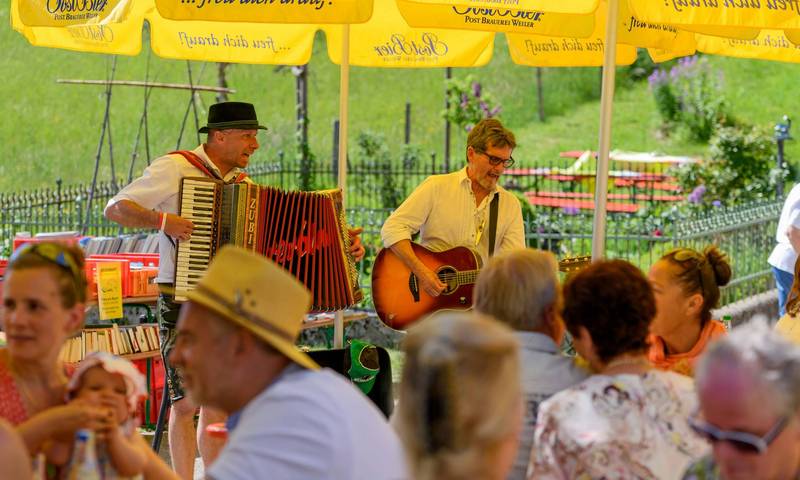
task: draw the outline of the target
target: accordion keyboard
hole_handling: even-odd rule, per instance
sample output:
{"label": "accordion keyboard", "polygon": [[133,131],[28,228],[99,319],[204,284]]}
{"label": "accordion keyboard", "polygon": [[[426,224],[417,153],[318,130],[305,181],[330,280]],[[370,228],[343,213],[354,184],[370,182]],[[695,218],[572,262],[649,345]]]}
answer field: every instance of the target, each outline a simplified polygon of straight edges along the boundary
{"label": "accordion keyboard", "polygon": [[177,248],[175,282],[175,301],[186,301],[186,293],[193,289],[206,269],[216,250],[218,230],[217,221],[214,214],[221,197],[221,185],[206,179],[195,180],[187,178],[183,180],[181,191],[180,216],[193,222],[194,230],[189,240],[180,242]]}

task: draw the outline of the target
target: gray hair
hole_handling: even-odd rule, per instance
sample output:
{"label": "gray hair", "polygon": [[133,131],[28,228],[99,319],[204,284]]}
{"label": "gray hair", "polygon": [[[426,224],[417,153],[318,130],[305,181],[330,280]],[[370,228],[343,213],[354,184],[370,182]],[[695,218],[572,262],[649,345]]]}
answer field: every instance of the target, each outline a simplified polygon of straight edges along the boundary
{"label": "gray hair", "polygon": [[559,287],[557,273],[557,261],[552,253],[534,249],[523,249],[510,252],[493,257],[479,274],[475,287],[474,307],[480,312],[490,315],[517,330],[539,330],[543,328],[542,319],[544,312],[559,300]]}
{"label": "gray hair", "polygon": [[698,386],[704,384],[710,373],[712,366],[719,363],[731,366],[748,374],[761,386],[765,387],[777,397],[778,407],[789,413],[797,412],[800,407],[800,348],[769,327],[764,317],[757,317],[746,324],[736,328],[729,334],[711,345],[701,359],[696,372],[696,379]]}
{"label": "gray hair", "polygon": [[462,312],[438,312],[411,327],[403,343],[406,354],[396,415],[396,427],[408,457],[413,478],[420,480],[451,480],[467,478],[488,478],[498,447],[518,428],[520,399],[518,343],[512,330],[491,317],[470,311]]}

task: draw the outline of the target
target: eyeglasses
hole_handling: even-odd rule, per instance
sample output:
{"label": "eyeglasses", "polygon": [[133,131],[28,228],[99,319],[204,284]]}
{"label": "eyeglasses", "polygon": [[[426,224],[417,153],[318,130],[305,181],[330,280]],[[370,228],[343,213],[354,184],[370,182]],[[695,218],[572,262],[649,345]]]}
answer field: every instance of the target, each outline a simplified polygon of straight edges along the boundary
{"label": "eyeglasses", "polygon": [[504,168],[509,168],[514,165],[515,161],[511,156],[507,159],[505,159],[488,154],[485,150],[475,149],[475,151],[482,154],[486,156],[492,166],[497,166],[502,164]]}
{"label": "eyeglasses", "polygon": [[789,416],[782,416],[764,436],[760,436],[747,432],[723,430],[713,425],[698,419],[693,415],[688,418],[688,423],[694,432],[708,441],[712,443],[723,441],[727,442],[743,453],[749,453],[764,454],[767,450],[770,444],[781,434],[788,422]]}
{"label": "eyeglasses", "polygon": [[72,253],[65,249],[60,245],[56,243],[29,243],[20,247],[13,252],[9,260],[8,268],[13,268],[14,263],[25,255],[33,254],[65,269],[69,272],[76,281],[84,275]]}

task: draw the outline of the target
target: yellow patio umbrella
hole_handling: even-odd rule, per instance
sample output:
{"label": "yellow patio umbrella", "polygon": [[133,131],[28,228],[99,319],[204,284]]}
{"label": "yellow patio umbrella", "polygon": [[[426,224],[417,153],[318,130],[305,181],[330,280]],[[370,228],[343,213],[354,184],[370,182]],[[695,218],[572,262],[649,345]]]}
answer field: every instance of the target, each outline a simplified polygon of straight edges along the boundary
{"label": "yellow patio umbrella", "polygon": [[245,0],[241,1],[225,0],[155,0],[157,9],[164,18],[175,20],[199,20],[225,22],[268,23],[291,23],[312,24],[316,23],[335,24],[353,24],[366,22],[372,17],[373,5],[372,1],[356,0],[282,0],[278,2],[271,0]]}
{"label": "yellow patio umbrella", "polygon": [[60,26],[29,26],[23,23],[21,13],[25,1],[11,0],[11,17],[12,27],[23,35],[33,45],[97,53],[125,55],[137,55],[141,51],[143,21],[148,21],[150,25],[150,42],[152,50],[160,57],[176,59],[236,63],[300,65],[309,62],[317,25],[257,24],[248,23],[192,22],[181,22],[164,19],[156,11],[152,0],[136,0],[124,17],[113,21],[108,20],[102,23],[72,24]]}
{"label": "yellow patio umbrella", "polygon": [[418,27],[428,27],[543,35],[568,36],[583,38],[591,35],[595,27],[595,19],[592,10],[581,14],[545,12],[533,10],[512,10],[504,8],[479,8],[471,5],[467,6],[446,2],[432,3],[415,0],[397,0],[396,2],[401,14],[409,24]]}
{"label": "yellow patio umbrella", "polygon": [[18,14],[23,24],[30,26],[44,26],[55,27],[71,25],[93,23],[97,24],[112,21],[117,21],[127,16],[133,0],[71,1],[31,0],[19,2]]}
{"label": "yellow patio umbrella", "polygon": [[591,14],[596,10],[601,0],[562,0],[558,1],[548,0],[509,0],[501,2],[494,0],[458,0],[454,1],[442,0],[411,0],[408,2],[416,4],[423,8],[438,7],[442,5],[457,6],[463,9],[468,7],[477,14],[498,12],[509,11],[520,11],[565,14]]}
{"label": "yellow patio umbrella", "polygon": [[759,30],[765,28],[800,28],[800,3],[796,0],[766,0],[762,1],[736,0],[704,1],[670,0],[661,1],[645,0],[627,0],[634,15],[641,20],[675,25],[682,27],[713,27],[728,28],[730,33],[740,29],[754,29]]}
{"label": "yellow patio umbrella", "polygon": [[796,63],[800,63],[800,50],[790,39],[790,31],[763,29],[756,38],[751,40],[723,38],[697,34],[697,50],[704,53],[736,57]]}
{"label": "yellow patio umbrella", "polygon": [[[595,27],[587,38],[579,38],[571,36],[561,36],[527,35],[511,33],[506,34],[512,61],[517,64],[530,66],[549,67],[602,66],[604,61],[604,54],[606,43],[607,6],[604,2],[592,15]],[[636,58],[636,47],[617,42],[615,46],[616,65],[628,65],[634,62]]]}
{"label": "yellow patio umbrella", "polygon": [[365,23],[349,26],[327,25],[322,27],[327,39],[328,54],[333,62],[340,65],[344,63],[344,44],[342,40],[345,30],[349,29],[352,36],[358,38],[358,42],[348,43],[349,65],[370,67],[417,68],[457,67],[472,67],[485,65],[491,58],[494,42],[494,34],[487,32],[465,31],[437,28],[414,28],[409,26],[401,15],[394,0],[374,0],[377,14]]}
{"label": "yellow patio umbrella", "polygon": [[689,2],[685,0],[666,0],[662,2],[647,0],[628,0],[633,14],[640,20],[674,25],[682,29],[713,36],[746,39],[753,39],[757,37],[761,29],[800,29],[800,5],[797,0],[731,1],[719,1]]}

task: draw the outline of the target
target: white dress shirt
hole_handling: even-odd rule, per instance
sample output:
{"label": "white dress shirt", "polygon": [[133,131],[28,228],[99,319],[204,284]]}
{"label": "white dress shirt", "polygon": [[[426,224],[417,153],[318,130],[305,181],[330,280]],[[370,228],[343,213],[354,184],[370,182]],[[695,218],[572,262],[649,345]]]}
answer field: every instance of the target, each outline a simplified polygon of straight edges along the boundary
{"label": "white dress shirt", "polygon": [[792,246],[786,233],[790,226],[796,228],[800,229],[800,184],[796,184],[791,190],[783,206],[775,238],[777,243],[768,259],[768,263],[774,267],[789,273],[793,274],[796,260],[797,260],[797,254]]}
{"label": "white dress shirt", "polygon": [[[154,160],[144,171],[141,177],[134,180],[117,193],[108,203],[106,208],[121,200],[131,200],[144,208],[177,215],[179,210],[179,192],[181,179],[187,177],[207,177],[202,171],[194,166],[182,156],[178,154],[168,154]],[[175,274],[175,243],[163,232],[159,233],[159,272],[155,282],[162,283],[173,283]],[[193,150],[205,163],[207,167],[221,177],[219,170],[208,157],[202,144]],[[234,168],[223,178],[227,183],[241,173],[242,169]]]}
{"label": "white dress shirt", "polygon": [[519,199],[499,185],[476,206],[476,199],[465,168],[452,173],[430,176],[391,214],[382,227],[381,234],[384,246],[389,247],[402,240],[410,240],[413,233],[420,232],[420,244],[434,251],[442,251],[459,246],[469,247],[477,251],[484,263],[488,260],[489,236],[489,205],[495,195],[500,195],[495,246],[495,253],[516,249],[525,248],[525,233]]}

